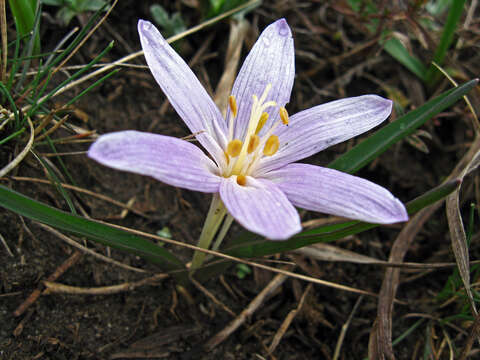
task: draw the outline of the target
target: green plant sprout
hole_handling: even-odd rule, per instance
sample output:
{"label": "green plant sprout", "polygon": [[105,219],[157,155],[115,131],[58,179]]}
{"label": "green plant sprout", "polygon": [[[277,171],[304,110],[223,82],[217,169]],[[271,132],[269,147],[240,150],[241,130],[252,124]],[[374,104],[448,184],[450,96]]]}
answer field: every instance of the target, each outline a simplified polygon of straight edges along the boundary
{"label": "green plant sprout", "polygon": [[[380,43],[389,54],[419,78],[426,84],[431,87],[439,80],[439,70],[431,63],[426,65],[414,54],[409,51],[398,37],[391,30],[382,30]],[[440,65],[444,62],[448,50],[452,43],[457,25],[463,12],[465,0],[446,0],[438,1],[430,0],[425,5],[425,9],[431,14],[437,16],[448,11],[447,18],[439,41],[437,45],[433,57],[431,61]],[[372,15],[378,14],[378,9],[374,2],[362,0],[348,0],[351,9],[367,19]],[[367,27],[372,34],[376,32],[379,24],[378,18],[373,17],[367,25]],[[437,30],[431,21],[428,21],[423,23]]]}
{"label": "green plant sprout", "polygon": [[169,37],[180,33],[186,31],[186,26],[179,12],[174,13],[170,16],[167,12],[161,5],[157,4],[153,4],[150,8],[150,12],[152,16],[154,21],[163,29],[163,33],[165,37]]}
{"label": "green plant sprout", "polygon": [[60,7],[56,15],[57,19],[63,24],[67,26],[74,17],[87,12],[91,11],[95,12],[102,9],[106,10],[108,2],[104,0],[41,0],[43,4],[51,6]]}

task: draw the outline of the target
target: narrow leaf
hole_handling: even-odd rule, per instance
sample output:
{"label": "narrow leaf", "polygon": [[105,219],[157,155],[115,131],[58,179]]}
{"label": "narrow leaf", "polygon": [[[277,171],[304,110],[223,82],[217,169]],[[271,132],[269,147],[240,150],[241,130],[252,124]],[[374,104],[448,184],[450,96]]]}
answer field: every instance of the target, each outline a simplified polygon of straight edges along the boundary
{"label": "narrow leaf", "polygon": [[348,173],[354,173],[372,161],[394,144],[400,140],[414,132],[417,128],[421,126],[428,120],[450,106],[467,93],[478,83],[478,79],[474,79],[462,85],[447,91],[426,103],[422,106],[412,111],[377,131],[367,139],[358,144],[349,151],[330,163],[329,167]]}
{"label": "narrow leaf", "polygon": [[92,240],[107,246],[138,255],[143,257],[147,260],[157,264],[162,267],[171,270],[184,268],[182,262],[173,255],[163,248],[145,239],[96,221],[67,213],[27,197],[6,187],[0,185],[0,206],[5,208],[18,214],[39,222],[43,223],[79,236],[84,236]]}

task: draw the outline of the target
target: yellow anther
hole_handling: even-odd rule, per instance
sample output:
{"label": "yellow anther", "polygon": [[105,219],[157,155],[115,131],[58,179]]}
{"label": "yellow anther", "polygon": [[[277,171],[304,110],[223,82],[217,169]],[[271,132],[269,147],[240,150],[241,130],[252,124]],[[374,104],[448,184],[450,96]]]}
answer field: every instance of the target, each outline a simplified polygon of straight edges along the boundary
{"label": "yellow anther", "polygon": [[247,180],[246,176],[242,175],[237,175],[237,184],[241,186],[247,185],[246,184]]}
{"label": "yellow anther", "polygon": [[267,156],[271,156],[275,154],[278,150],[279,146],[279,140],[278,136],[274,135],[271,135],[267,140],[264,147],[263,152],[264,155]]}
{"label": "yellow anther", "polygon": [[247,151],[249,155],[250,154],[256,150],[260,143],[260,139],[258,135],[251,135],[248,145]]}
{"label": "yellow anther", "polygon": [[287,110],[286,111],[285,107],[280,107],[279,112],[281,120],[284,125],[288,125],[289,123],[289,116]]}
{"label": "yellow anther", "polygon": [[260,117],[255,133],[256,134],[258,134],[261,130],[265,124],[269,117],[269,114],[265,112],[263,112]]}
{"label": "yellow anther", "polygon": [[234,95],[230,95],[229,98],[229,106],[234,119],[237,115],[237,104],[236,99]]}
{"label": "yellow anther", "polygon": [[227,150],[226,152],[229,156],[233,157],[237,157],[240,153],[243,145],[242,141],[238,139],[233,139],[235,140],[230,141],[227,146]]}

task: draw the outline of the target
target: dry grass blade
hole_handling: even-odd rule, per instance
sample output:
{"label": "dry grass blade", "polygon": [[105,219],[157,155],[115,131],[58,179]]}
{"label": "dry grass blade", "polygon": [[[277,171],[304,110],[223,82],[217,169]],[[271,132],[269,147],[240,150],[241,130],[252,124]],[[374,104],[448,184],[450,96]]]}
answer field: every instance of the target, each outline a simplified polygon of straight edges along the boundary
{"label": "dry grass blade", "polygon": [[110,258],[103,255],[97,253],[90,249],[89,249],[51,227],[40,223],[38,223],[39,226],[48,231],[62,240],[81,251],[110,264],[132,271],[141,273],[145,273],[146,271],[142,269],[133,267],[122,263]]}
{"label": "dry grass blade", "polygon": [[[472,292],[470,288],[470,267],[468,247],[463,223],[460,210],[459,199],[460,187],[446,198],[446,210],[450,234],[452,247],[464,287],[468,297],[472,313],[477,316],[477,311],[475,305]],[[479,164],[480,160],[480,152],[477,152],[464,169],[460,175],[461,179],[476,168]]]}
{"label": "dry grass blade", "polygon": [[347,331],[356,312],[359,306],[363,299],[363,296],[360,296],[357,300],[346,322],[342,327],[342,329],[336,345],[334,354],[333,359],[334,360],[338,360],[343,342]]}
{"label": "dry grass blade", "polygon": [[[95,71],[93,71],[85,76],[75,81],[73,81],[61,88],[54,94],[50,97],[52,98],[66,91],[71,89],[88,80],[113,69],[115,67],[128,62],[137,57],[143,55],[143,49],[126,56]],[[219,21],[253,5],[259,3],[259,0],[253,0],[251,1],[219,15],[200,24],[167,39],[167,43],[172,43],[200,30]],[[25,113],[31,106],[30,104],[21,109]],[[46,98],[44,97],[37,101],[40,102]]]}
{"label": "dry grass blade", "polygon": [[[369,347],[369,358],[378,360],[395,359],[392,344],[392,325],[393,303],[399,283],[400,269],[387,269],[383,280],[378,302],[377,316],[370,334]],[[416,235],[421,229],[423,225],[440,206],[443,201],[438,202],[418,212],[405,226],[395,241],[389,257],[389,262],[394,262],[398,263],[402,261],[411,243]],[[457,178],[472,161],[480,149],[480,137],[477,137],[472,144],[471,147],[445,181]]]}
{"label": "dry grass blade", "polygon": [[468,358],[470,356],[470,352],[474,342],[480,335],[480,315],[477,314],[474,322],[470,331],[470,333],[467,339],[466,344],[463,349],[461,355],[460,360],[464,360]]}
{"label": "dry grass blade", "polygon": [[247,20],[243,19],[238,22],[232,20],[230,23],[230,30],[228,46],[226,55],[224,71],[215,91],[214,100],[219,109],[225,114],[228,103],[228,97],[231,91],[236,75],[241,53],[241,51],[245,36],[249,28],[249,24]]}
{"label": "dry grass blade", "polygon": [[47,287],[43,294],[50,294],[55,293],[77,295],[110,295],[130,291],[142,286],[154,284],[160,280],[166,279],[170,275],[161,273],[162,274],[157,274],[151,277],[134,282],[127,282],[122,284],[91,288],[86,288],[66,285],[50,281],[43,281],[43,284]]}
{"label": "dry grass blade", "polygon": [[291,310],[285,319],[276,333],[268,349],[268,354],[272,354],[275,350],[292,322],[296,316],[298,312],[300,312],[302,308],[306,298],[308,295],[312,287],[312,284],[309,284],[304,291],[302,295],[298,305],[295,309]]}
{"label": "dry grass blade", "polygon": [[316,259],[321,261],[344,262],[364,264],[381,263],[387,264],[387,262],[371,257],[360,254],[331,245],[322,243],[318,243],[313,245],[294,250],[293,252],[299,254]]}
{"label": "dry grass blade", "polygon": [[218,333],[206,343],[204,347],[207,351],[211,351],[215,347],[225,340],[228,337],[250,317],[265,301],[267,297],[275,291],[278,287],[282,285],[287,278],[288,277],[282,274],[278,274],[269,283],[252,301],[241,313],[241,314],[229,323],[223,330]]}
{"label": "dry grass blade", "polygon": [[28,141],[25,147],[13,160],[0,170],[0,178],[3,177],[16,167],[26,156],[32,147],[34,140],[34,128],[30,118],[26,117],[27,121],[30,128],[30,136]]}
{"label": "dry grass blade", "polygon": [[[138,210],[133,207],[113,199],[107,196],[82,188],[65,183],[61,183],[57,184],[64,188],[68,189],[91,196],[110,203],[117,206],[134,213],[145,218],[150,218],[146,214]],[[51,185],[56,186],[49,180],[37,178],[20,177],[12,176],[5,179],[10,179],[17,181],[21,181],[38,183]],[[4,180],[4,179],[0,179],[0,180]]]}
{"label": "dry grass blade", "polygon": [[171,239],[159,236],[133,229],[124,227],[114,224],[102,222],[97,220],[99,222],[131,233],[174,245],[205,253],[228,260],[244,264],[287,276],[309,282],[337,289],[354,293],[377,297],[375,293],[368,291],[359,289],[344,285],[331,282],[300,274],[285,270],[279,269],[240,258],[232,256],[215,251],[202,248],[197,246]]}

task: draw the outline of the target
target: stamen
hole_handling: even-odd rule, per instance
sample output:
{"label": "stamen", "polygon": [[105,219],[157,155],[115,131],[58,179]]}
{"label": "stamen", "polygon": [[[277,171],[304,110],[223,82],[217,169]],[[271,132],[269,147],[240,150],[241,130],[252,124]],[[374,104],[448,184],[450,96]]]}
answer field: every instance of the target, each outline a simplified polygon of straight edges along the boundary
{"label": "stamen", "polygon": [[271,156],[275,154],[278,150],[279,146],[279,140],[278,136],[274,135],[271,135],[267,140],[264,147],[263,152],[264,155],[267,156]]}
{"label": "stamen", "polygon": [[258,134],[261,130],[265,124],[269,117],[269,114],[265,112],[263,112],[258,122],[256,130],[255,129],[255,134],[258,135]]}
{"label": "stamen", "polygon": [[285,107],[280,107],[279,112],[281,120],[284,125],[288,125],[289,123],[289,116],[287,110],[286,111]]}
{"label": "stamen", "polygon": [[234,95],[230,95],[229,98],[229,106],[233,116],[233,118],[236,118],[237,114],[237,109],[238,111],[236,99]]}
{"label": "stamen", "polygon": [[249,155],[250,154],[256,150],[260,143],[260,139],[258,135],[251,135],[248,145],[247,151]]}
{"label": "stamen", "polygon": [[224,153],[226,160],[227,165],[229,165],[230,159],[229,154],[228,156],[227,152],[224,152]]}
{"label": "stamen", "polygon": [[235,140],[230,141],[227,146],[227,150],[226,153],[232,157],[237,157],[240,153],[242,149],[243,144],[241,140],[237,139],[233,139]]}
{"label": "stamen", "polygon": [[247,181],[247,180],[246,176],[242,175],[237,175],[237,184],[241,186],[245,186]]}

